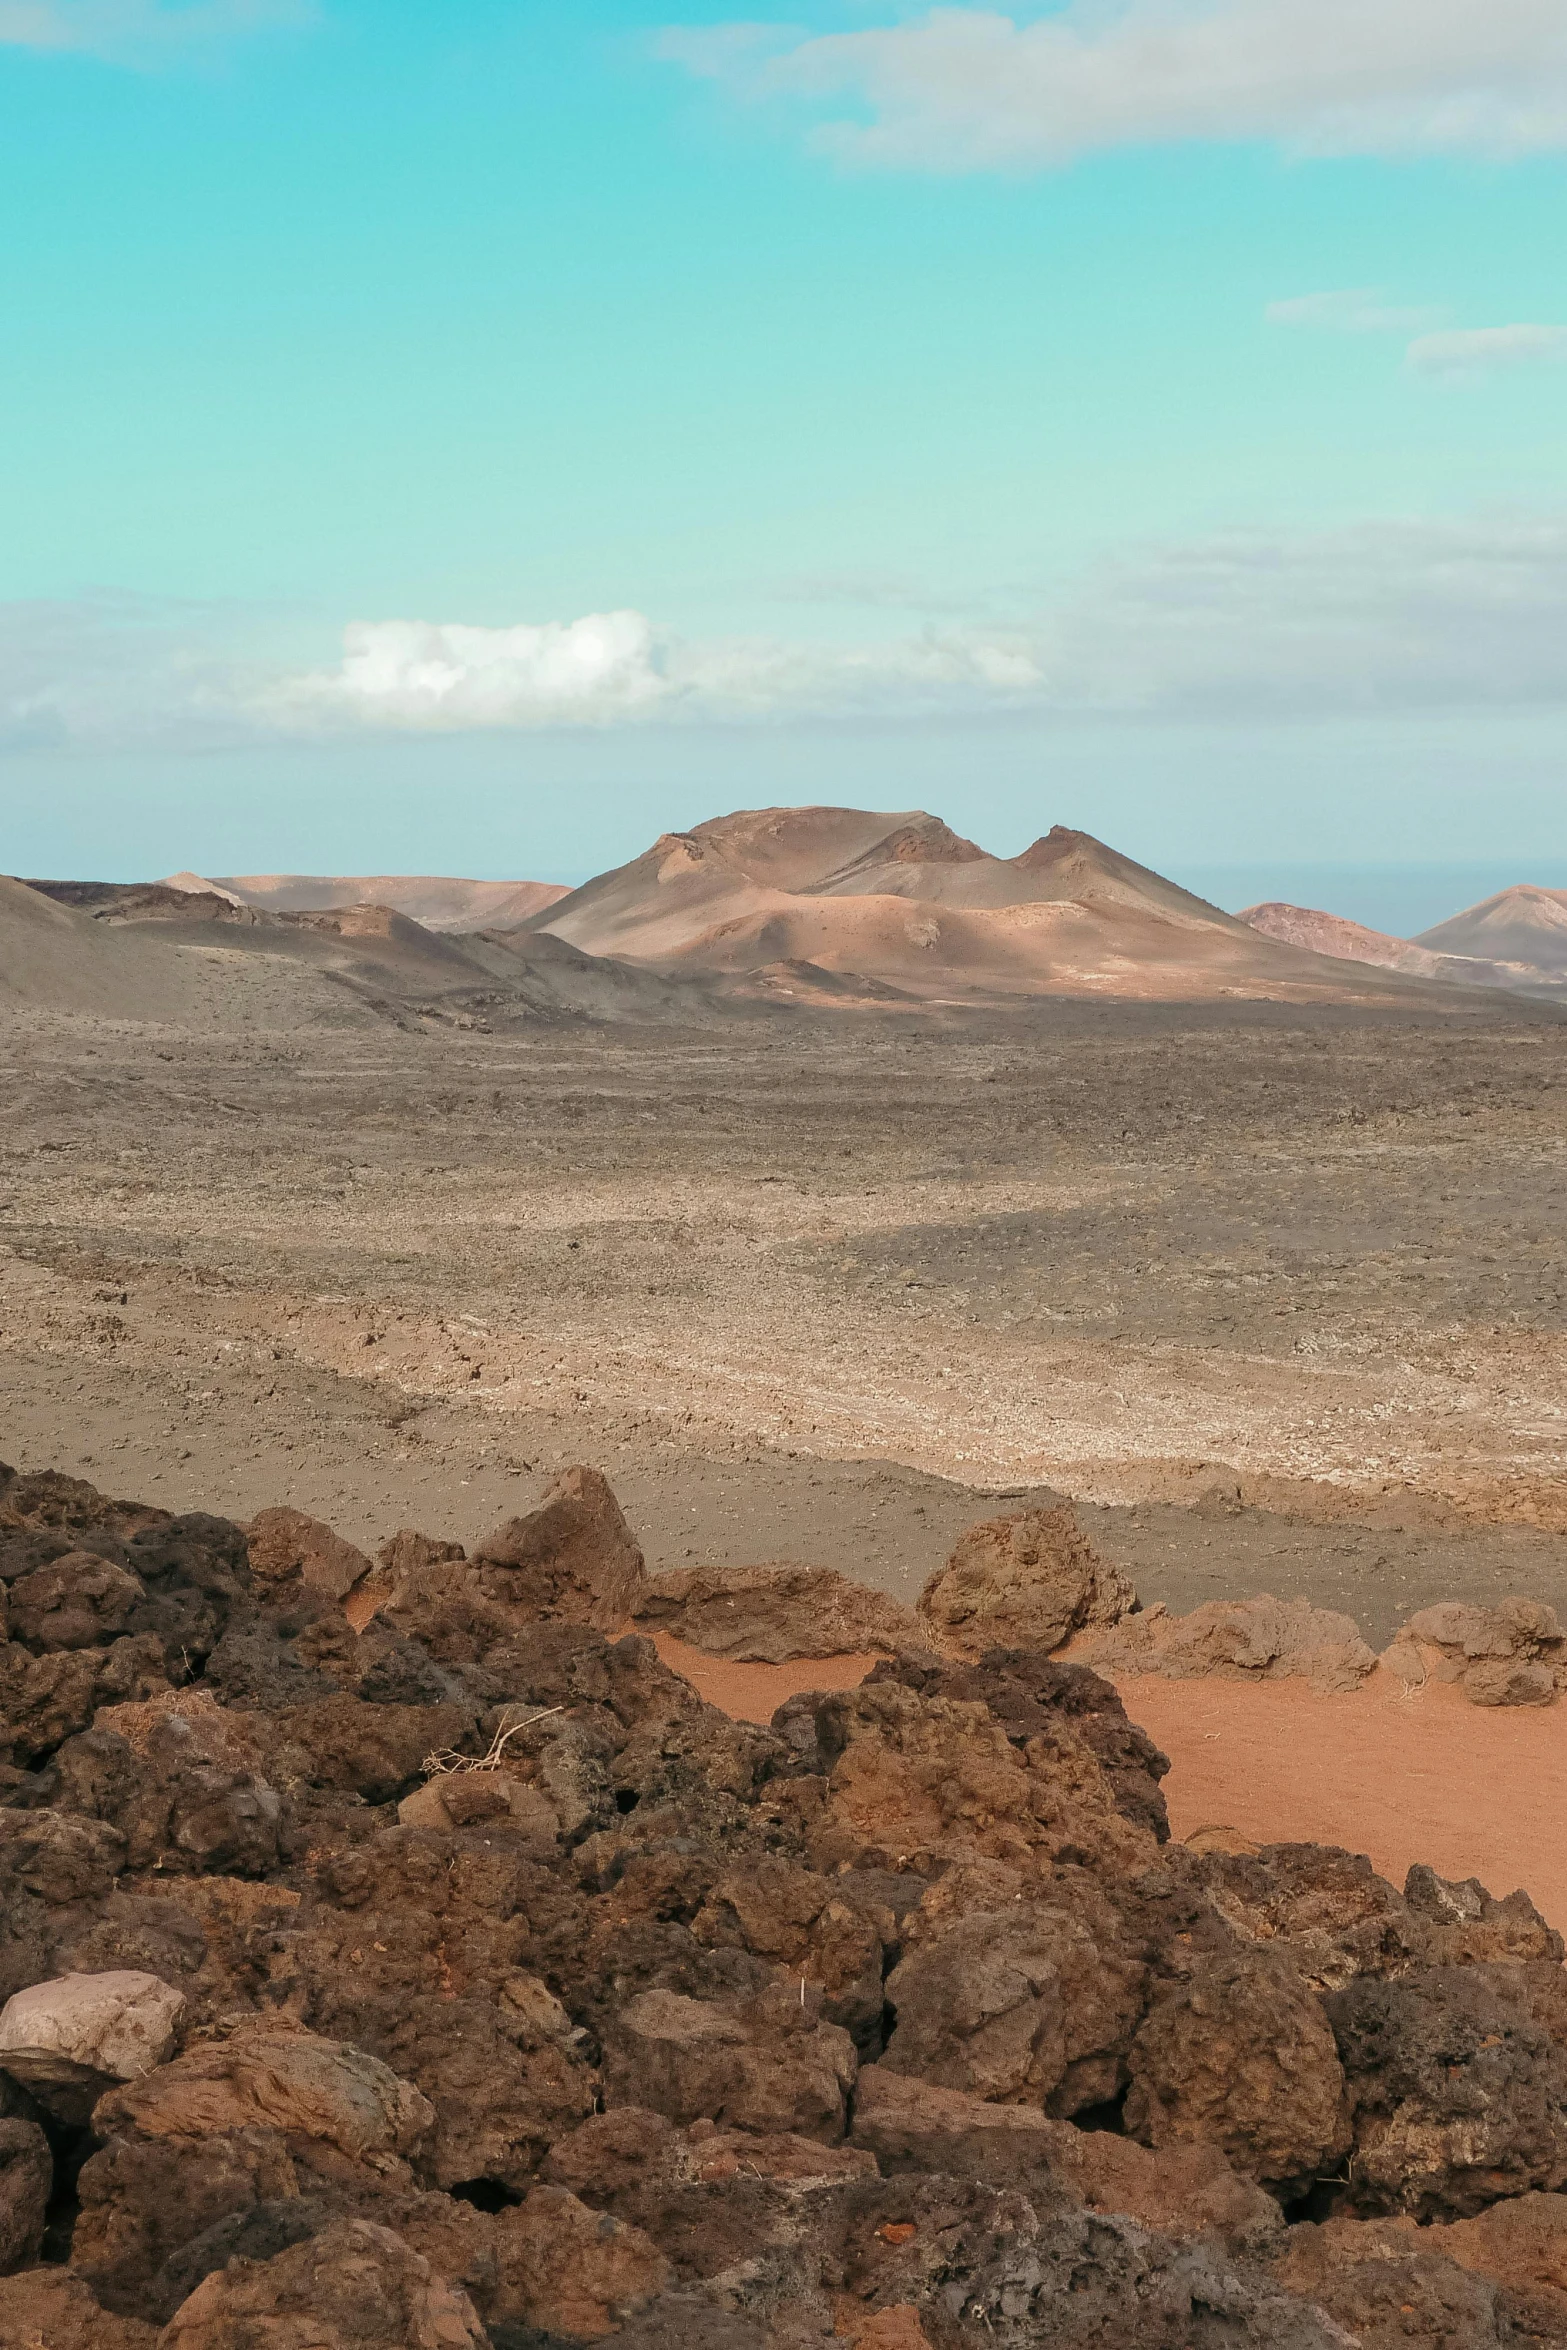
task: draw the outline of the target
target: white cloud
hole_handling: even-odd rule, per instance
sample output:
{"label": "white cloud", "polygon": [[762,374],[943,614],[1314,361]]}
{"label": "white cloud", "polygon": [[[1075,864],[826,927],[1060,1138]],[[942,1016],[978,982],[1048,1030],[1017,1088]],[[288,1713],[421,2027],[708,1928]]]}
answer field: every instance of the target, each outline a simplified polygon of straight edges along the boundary
{"label": "white cloud", "polygon": [[622,610],[569,621],[495,628],[410,621],[353,624],[346,630],[340,670],[303,679],[288,693],[294,714],[303,719],[365,718],[402,727],[448,729],[530,723],[600,723],[637,714],[664,699],[670,691],[650,624],[640,613]]}
{"label": "white cloud", "polygon": [[315,14],[313,0],[0,0],[0,46],[96,57],[118,63],[145,64],[184,50],[269,29],[311,23]]}
{"label": "white cloud", "polygon": [[1390,332],[1412,334],[1436,325],[1444,315],[1440,310],[1391,305],[1380,289],[1352,289],[1317,293],[1268,303],[1263,314],[1267,324],[1355,335]]}
{"label": "white cloud", "polygon": [[1445,331],[1423,335],[1411,343],[1406,354],[1408,365],[1419,373],[1438,377],[1459,378],[1536,363],[1567,360],[1567,326],[1521,323],[1496,327]]}
{"label": "white cloud", "polygon": [[859,719],[898,723],[930,717],[1306,718],[1443,709],[1567,708],[1567,514],[1429,522],[1376,521],[1321,534],[1245,533],[1128,549],[1009,619],[948,620],[877,641],[682,636],[631,610],[505,627],[399,621],[351,624],[336,665],[308,667],[277,641],[277,615],[130,604],[0,606],[0,752],[109,748],[169,751],[351,736]]}
{"label": "white cloud", "polygon": [[982,7],[937,7],[920,19],[824,36],[755,24],[673,29],[662,37],[663,54],[744,96],[785,98],[828,109],[816,141],[854,164],[956,170],[1050,166],[1102,149],[1193,140],[1267,142],[1319,154],[1464,153],[1507,156],[1567,147],[1567,10],[1560,0],[1068,0],[1066,7],[1019,20]]}

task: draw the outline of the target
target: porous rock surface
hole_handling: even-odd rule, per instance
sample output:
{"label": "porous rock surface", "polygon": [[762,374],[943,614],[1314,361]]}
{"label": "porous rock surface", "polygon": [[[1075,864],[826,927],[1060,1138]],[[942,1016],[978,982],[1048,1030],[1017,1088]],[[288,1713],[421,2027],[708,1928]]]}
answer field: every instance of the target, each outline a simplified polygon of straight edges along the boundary
{"label": "porous rock surface", "polygon": [[1137,1608],[1136,1594],[1127,1579],[1094,1551],[1068,1504],[997,1516],[974,1525],[959,1540],[946,1563],[929,1578],[918,1600],[918,1612],[937,1646],[974,1661],[992,1646],[1014,1645],[1054,1650],[1083,1628],[1114,1625]]}
{"label": "porous rock surface", "polygon": [[1096,1670],[1120,1679],[1146,1673],[1179,1680],[1203,1676],[1253,1680],[1301,1677],[1324,1695],[1352,1691],[1374,1670],[1377,1660],[1351,1617],[1298,1600],[1283,1601],[1264,1594],[1248,1601],[1209,1601],[1183,1617],[1174,1617],[1159,1602],[1077,1645],[1073,1653]]}
{"label": "porous rock surface", "polygon": [[638,1630],[668,1634],[708,1653],[740,1661],[782,1662],[792,1659],[929,1649],[930,1629],[913,1610],[831,1569],[785,1563],[748,1567],[704,1566],[671,1570],[649,1579],[637,1616]]}
{"label": "porous rock surface", "polygon": [[[0,1765],[0,1993],[16,2015],[148,1999],[161,2028],[73,2114],[0,2058],[0,2350],[554,2350],[612,2340],[627,2350],[952,2350],[981,2339],[1001,2350],[1343,2350],[1348,2343],[1567,2344],[1567,1998],[1560,1941],[1526,1899],[1415,1869],[1401,1891],[1353,1855],[1299,1844],[1204,1852],[1170,1844],[1159,1782],[1167,1764],[1093,1672],[1018,1639],[970,1657],[901,1651],[853,1689],[791,1697],[766,1729],[726,1719],[621,1626],[639,1589],[640,1555],[603,1482],[584,1471],[476,1553],[405,1533],[379,1565],[381,1608],[357,1630],[330,1589],[253,1562],[241,1528],[114,1502],[69,1479],[0,1474],[0,1580],[29,1583],[0,1661],[9,1760]],[[91,2070],[111,2072],[109,2031],[76,2043]]]}
{"label": "porous rock surface", "polygon": [[1414,1688],[1431,1681],[1456,1683],[1470,1703],[1487,1707],[1552,1704],[1567,1679],[1567,1639],[1553,1610],[1539,1602],[1514,1596],[1489,1607],[1446,1601],[1417,1612],[1400,1630],[1381,1662]]}

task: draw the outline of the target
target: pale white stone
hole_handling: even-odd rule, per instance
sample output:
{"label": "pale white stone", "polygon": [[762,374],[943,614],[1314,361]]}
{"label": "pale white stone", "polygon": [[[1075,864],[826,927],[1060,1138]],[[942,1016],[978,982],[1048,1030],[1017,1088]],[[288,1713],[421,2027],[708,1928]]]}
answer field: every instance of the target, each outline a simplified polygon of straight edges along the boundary
{"label": "pale white stone", "polygon": [[95,1974],[72,1974],[35,1985],[12,1996],[0,2014],[0,2068],[30,2088],[81,2087],[140,2078],[167,2061],[185,2003],[184,1995],[152,1974],[119,1969]]}

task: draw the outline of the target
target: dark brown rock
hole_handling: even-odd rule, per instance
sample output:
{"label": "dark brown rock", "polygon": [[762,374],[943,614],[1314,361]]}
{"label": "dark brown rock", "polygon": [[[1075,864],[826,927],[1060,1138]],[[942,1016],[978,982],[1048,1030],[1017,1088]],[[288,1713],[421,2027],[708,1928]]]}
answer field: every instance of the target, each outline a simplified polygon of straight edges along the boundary
{"label": "dark brown rock", "polygon": [[1403,2350],[1409,2343],[1424,2343],[1436,2350],[1484,2350],[1519,2340],[1502,2297],[1489,2279],[1473,2274],[1423,2240],[1426,2230],[1386,2240],[1374,2224],[1332,2223],[1295,2228],[1275,2273],[1290,2290],[1317,2304],[1344,2327],[1361,2350]]}
{"label": "dark brown rock", "polygon": [[258,1513],[247,1529],[250,1568],[259,1585],[273,1595],[295,1583],[306,1584],[339,1601],[371,1572],[371,1561],[327,1524],[292,1508],[269,1508]]}
{"label": "dark brown rock", "polygon": [[1156,2149],[1183,2142],[1205,2142],[1220,2147],[1238,2173],[1286,2192],[1298,2191],[1332,2169],[1349,2144],[1343,2068],[1321,2006],[1283,1956],[1259,1950],[1205,1961],[1151,2010],[1131,2046],[1126,2121],[1130,2133]]}
{"label": "dark brown rock", "polygon": [[883,2066],[982,2097],[1038,2103],[1063,2114],[1112,2099],[1125,2083],[1125,2057],[1143,2011],[1144,1969],[1100,1950],[1079,1920],[1063,1910],[1018,1899],[1002,1910],[977,1905],[941,1933],[903,1958],[887,1980],[886,1995],[894,2017]]}
{"label": "dark brown rock", "polygon": [[240,2258],[209,2275],[172,2318],[160,2340],[159,2350],[487,2350],[487,2336],[467,2295],[435,2274],[427,2261],[387,2229],[358,2219],[337,2224],[261,2264]]}
{"label": "dark brown rock", "polygon": [[781,1988],[748,2001],[716,2003],[657,1989],[640,1994],[621,2011],[604,2053],[605,2102],[645,2107],[681,2123],[709,2119],[763,2132],[786,2132],[831,2143],[844,2136],[847,2095],[857,2072],[853,2044],[846,2031],[818,2021],[820,1997]]}
{"label": "dark brown rock", "polygon": [[1041,1649],[997,1648],[986,1651],[975,1664],[907,1656],[874,1667],[870,1680],[895,1679],[922,1694],[985,1704],[1017,1750],[1025,1751],[1029,1740],[1067,1721],[1075,1737],[1090,1747],[1103,1768],[1122,1816],[1152,1831],[1161,1843],[1169,1838],[1168,1814],[1158,1782],[1169,1772],[1170,1761],[1139,1726],[1132,1722],[1114,1685],[1087,1667],[1053,1658]]}
{"label": "dark brown rock", "polygon": [[914,1612],[886,1596],[831,1569],[786,1563],[743,1567],[707,1566],[671,1570],[648,1580],[637,1614],[638,1629],[670,1635],[708,1653],[743,1661],[781,1662],[789,1659],[928,1649],[930,1630]]}
{"label": "dark brown rock", "polygon": [[155,2325],[105,2310],[79,2275],[59,2267],[35,2268],[0,2279],[0,2350],[155,2350],[157,2331]]}
{"label": "dark brown rock", "polygon": [[1358,1980],[1326,2001],[1348,2082],[1355,2142],[1345,2201],[1359,2212],[1404,2211],[1421,2218],[1465,2218],[1506,2196],[1567,2185],[1567,2052],[1531,2014],[1525,1968],[1436,1967],[1392,1981]]}
{"label": "dark brown rock", "polygon": [[53,2162],[46,2136],[37,2123],[21,2116],[0,2118],[0,2275],[8,2275],[37,2263],[42,2249],[46,2212],[53,2184]]}
{"label": "dark brown rock", "polygon": [[858,2046],[878,2046],[883,2006],[883,1937],[893,1931],[892,1919],[871,1905],[844,1897],[834,1881],[781,1858],[761,1857],[729,1869],[718,1879],[691,1925],[696,1940],[714,1946],[730,1944],[779,1963],[795,1977],[820,1988],[825,2019],[850,2031]]}
{"label": "dark brown rock", "polygon": [[506,1522],[476,1547],[473,1557],[480,1569],[480,1586],[488,1597],[526,1617],[587,1624],[605,1633],[617,1631],[641,1610],[648,1584],[643,1558],[605,1478],[595,1469],[579,1467],[565,1471],[536,1510]]}
{"label": "dark brown rock", "polygon": [[146,1592],[138,1576],[90,1552],[71,1552],[18,1578],[9,1588],[9,1617],[11,1637],[38,1653],[105,1646],[127,1630]]}

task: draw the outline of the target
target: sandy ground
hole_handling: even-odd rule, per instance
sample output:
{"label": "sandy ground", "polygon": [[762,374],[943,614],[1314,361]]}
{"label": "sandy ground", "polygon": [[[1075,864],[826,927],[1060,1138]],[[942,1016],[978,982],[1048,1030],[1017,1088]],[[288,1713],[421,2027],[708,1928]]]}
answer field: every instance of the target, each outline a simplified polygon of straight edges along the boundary
{"label": "sandy ground", "polygon": [[[1395,1676],[1379,1670],[1361,1692],[1319,1697],[1303,1682],[1173,1681],[1142,1675],[1118,1683],[1126,1708],[1171,1758],[1165,1789],[1173,1837],[1183,1841],[1204,1829],[1230,1829],[1254,1843],[1318,1842],[1368,1855],[1378,1872],[1400,1887],[1411,1864],[1423,1860],[1449,1879],[1477,1877],[1498,1897],[1523,1886],[1550,1922],[1567,1932],[1567,1708],[1495,1710],[1471,1707],[1456,1688],[1432,1683],[1411,1694]],[[659,1653],[710,1701],[739,1718],[766,1722],[783,1699],[803,1689],[854,1687],[872,1667],[873,1657],[845,1657],[779,1666],[733,1664],[660,1637]]]}
{"label": "sandy ground", "polygon": [[1048,1003],[1006,1027],[915,1030],[851,1018],[697,1034],[546,1026],[511,1036],[408,1033],[359,1016],[351,1030],[216,1036],[32,1016],[0,1024],[0,1458],[68,1467],[130,1494],[238,1513],[281,1500],[323,1513],[364,1544],[409,1521],[470,1539],[576,1458],[607,1468],[658,1567],[697,1558],[821,1560],[909,1597],[974,1515],[1049,1488],[1072,1493],[1145,1595],[1175,1605],[1266,1588],[1349,1607],[1377,1642],[1428,1598],[1522,1590],[1567,1602],[1567,1026],[1550,1011],[1489,999],[1462,1016]]}

